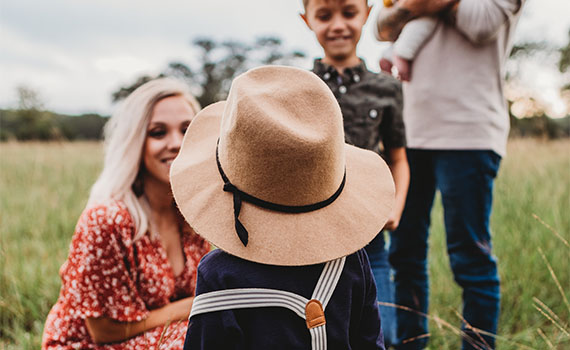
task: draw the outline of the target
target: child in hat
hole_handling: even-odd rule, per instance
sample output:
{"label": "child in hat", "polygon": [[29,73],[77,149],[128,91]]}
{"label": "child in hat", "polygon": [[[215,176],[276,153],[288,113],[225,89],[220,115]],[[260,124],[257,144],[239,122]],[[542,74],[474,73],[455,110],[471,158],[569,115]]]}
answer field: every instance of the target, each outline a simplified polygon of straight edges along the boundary
{"label": "child in hat", "polygon": [[189,128],[181,149],[171,168],[171,181],[174,197],[185,218],[197,233],[219,248],[203,258],[198,268],[197,293],[192,308],[184,349],[384,349],[374,281],[367,256],[362,249],[382,228],[392,209],[395,187],[387,164],[376,153],[345,144],[341,111],[332,92],[318,76],[298,68],[271,66],[250,70],[234,80],[227,100],[209,106],[196,116]]}

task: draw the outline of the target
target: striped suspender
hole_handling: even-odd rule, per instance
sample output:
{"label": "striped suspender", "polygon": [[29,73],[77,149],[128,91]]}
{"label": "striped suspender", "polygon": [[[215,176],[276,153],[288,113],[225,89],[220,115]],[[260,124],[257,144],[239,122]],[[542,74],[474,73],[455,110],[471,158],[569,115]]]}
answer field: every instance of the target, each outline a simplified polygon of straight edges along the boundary
{"label": "striped suspender", "polygon": [[194,298],[190,318],[196,315],[204,313],[234,309],[266,307],[284,307],[294,312],[306,321],[310,333],[313,350],[327,350],[326,325],[324,311],[335,289],[343,269],[346,256],[326,263],[310,300],[294,293],[279,290],[258,288],[244,288],[221,290],[202,294]]}

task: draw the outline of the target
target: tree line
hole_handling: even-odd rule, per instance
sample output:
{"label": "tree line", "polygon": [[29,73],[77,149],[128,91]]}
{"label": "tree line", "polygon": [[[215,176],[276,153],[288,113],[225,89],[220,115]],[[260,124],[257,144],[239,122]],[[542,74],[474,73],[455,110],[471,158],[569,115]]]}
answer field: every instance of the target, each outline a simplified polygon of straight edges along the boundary
{"label": "tree line", "polygon": [[[206,106],[214,102],[225,99],[232,81],[234,77],[255,66],[271,64],[296,65],[298,60],[305,59],[306,55],[302,51],[286,49],[279,38],[271,36],[257,38],[251,42],[244,42],[232,40],[218,41],[205,37],[195,39],[192,44],[198,53],[192,63],[173,61],[156,76],[143,75],[113,92],[111,98],[113,102],[119,102],[141,85],[155,78],[171,76],[185,81],[202,106]],[[109,117],[96,114],[88,114],[77,116],[62,115],[45,110],[37,92],[26,87],[19,87],[17,91],[19,99],[19,108],[10,110],[0,110],[0,141],[15,140],[21,141],[32,140],[100,140],[103,135],[103,128]],[[511,137],[532,137],[553,138],[570,137],[570,115],[560,119],[549,119],[544,107],[536,104],[532,97],[518,97],[529,99],[536,105],[530,117],[518,119],[511,112]],[[559,73],[569,76],[570,56],[570,32],[567,46],[560,48],[554,48],[545,43],[523,43],[515,46],[511,54],[511,60],[517,61],[539,54],[557,56]],[[561,93],[570,99],[570,83],[562,87]],[[507,81],[513,81],[516,77],[516,71],[507,76]],[[509,101],[509,107],[518,101],[514,99]]]}

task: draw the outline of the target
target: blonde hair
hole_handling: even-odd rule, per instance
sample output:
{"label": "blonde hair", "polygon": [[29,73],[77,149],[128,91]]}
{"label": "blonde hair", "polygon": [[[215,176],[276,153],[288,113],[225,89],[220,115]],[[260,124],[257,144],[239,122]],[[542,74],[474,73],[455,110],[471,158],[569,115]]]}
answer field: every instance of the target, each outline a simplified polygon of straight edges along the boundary
{"label": "blonde hair", "polygon": [[198,102],[190,93],[187,86],[182,82],[169,78],[161,78],[146,83],[138,88],[129,95],[107,123],[104,130],[105,140],[105,153],[103,170],[92,187],[88,201],[87,207],[97,204],[101,204],[116,200],[122,201],[127,208],[133,220],[135,228],[134,240],[141,238],[150,228],[149,209],[148,204],[144,196],[137,196],[133,189],[133,185],[140,171],[143,153],[143,148],[146,138],[147,130],[154,106],[162,99],[173,96],[182,96],[189,104],[194,112],[198,113],[201,108]]}

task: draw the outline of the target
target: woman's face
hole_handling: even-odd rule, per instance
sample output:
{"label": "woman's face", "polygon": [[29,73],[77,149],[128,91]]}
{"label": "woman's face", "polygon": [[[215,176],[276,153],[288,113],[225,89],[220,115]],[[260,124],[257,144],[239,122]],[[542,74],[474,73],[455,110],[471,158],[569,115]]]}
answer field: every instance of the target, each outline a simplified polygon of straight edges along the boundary
{"label": "woman's face", "polygon": [[163,99],[156,103],[152,111],[151,119],[147,128],[147,134],[143,150],[143,162],[145,170],[145,175],[166,184],[169,184],[169,175],[170,167],[172,162],[179,152],[184,134],[191,121],[194,116],[194,113],[188,102],[182,96],[171,96]]}

